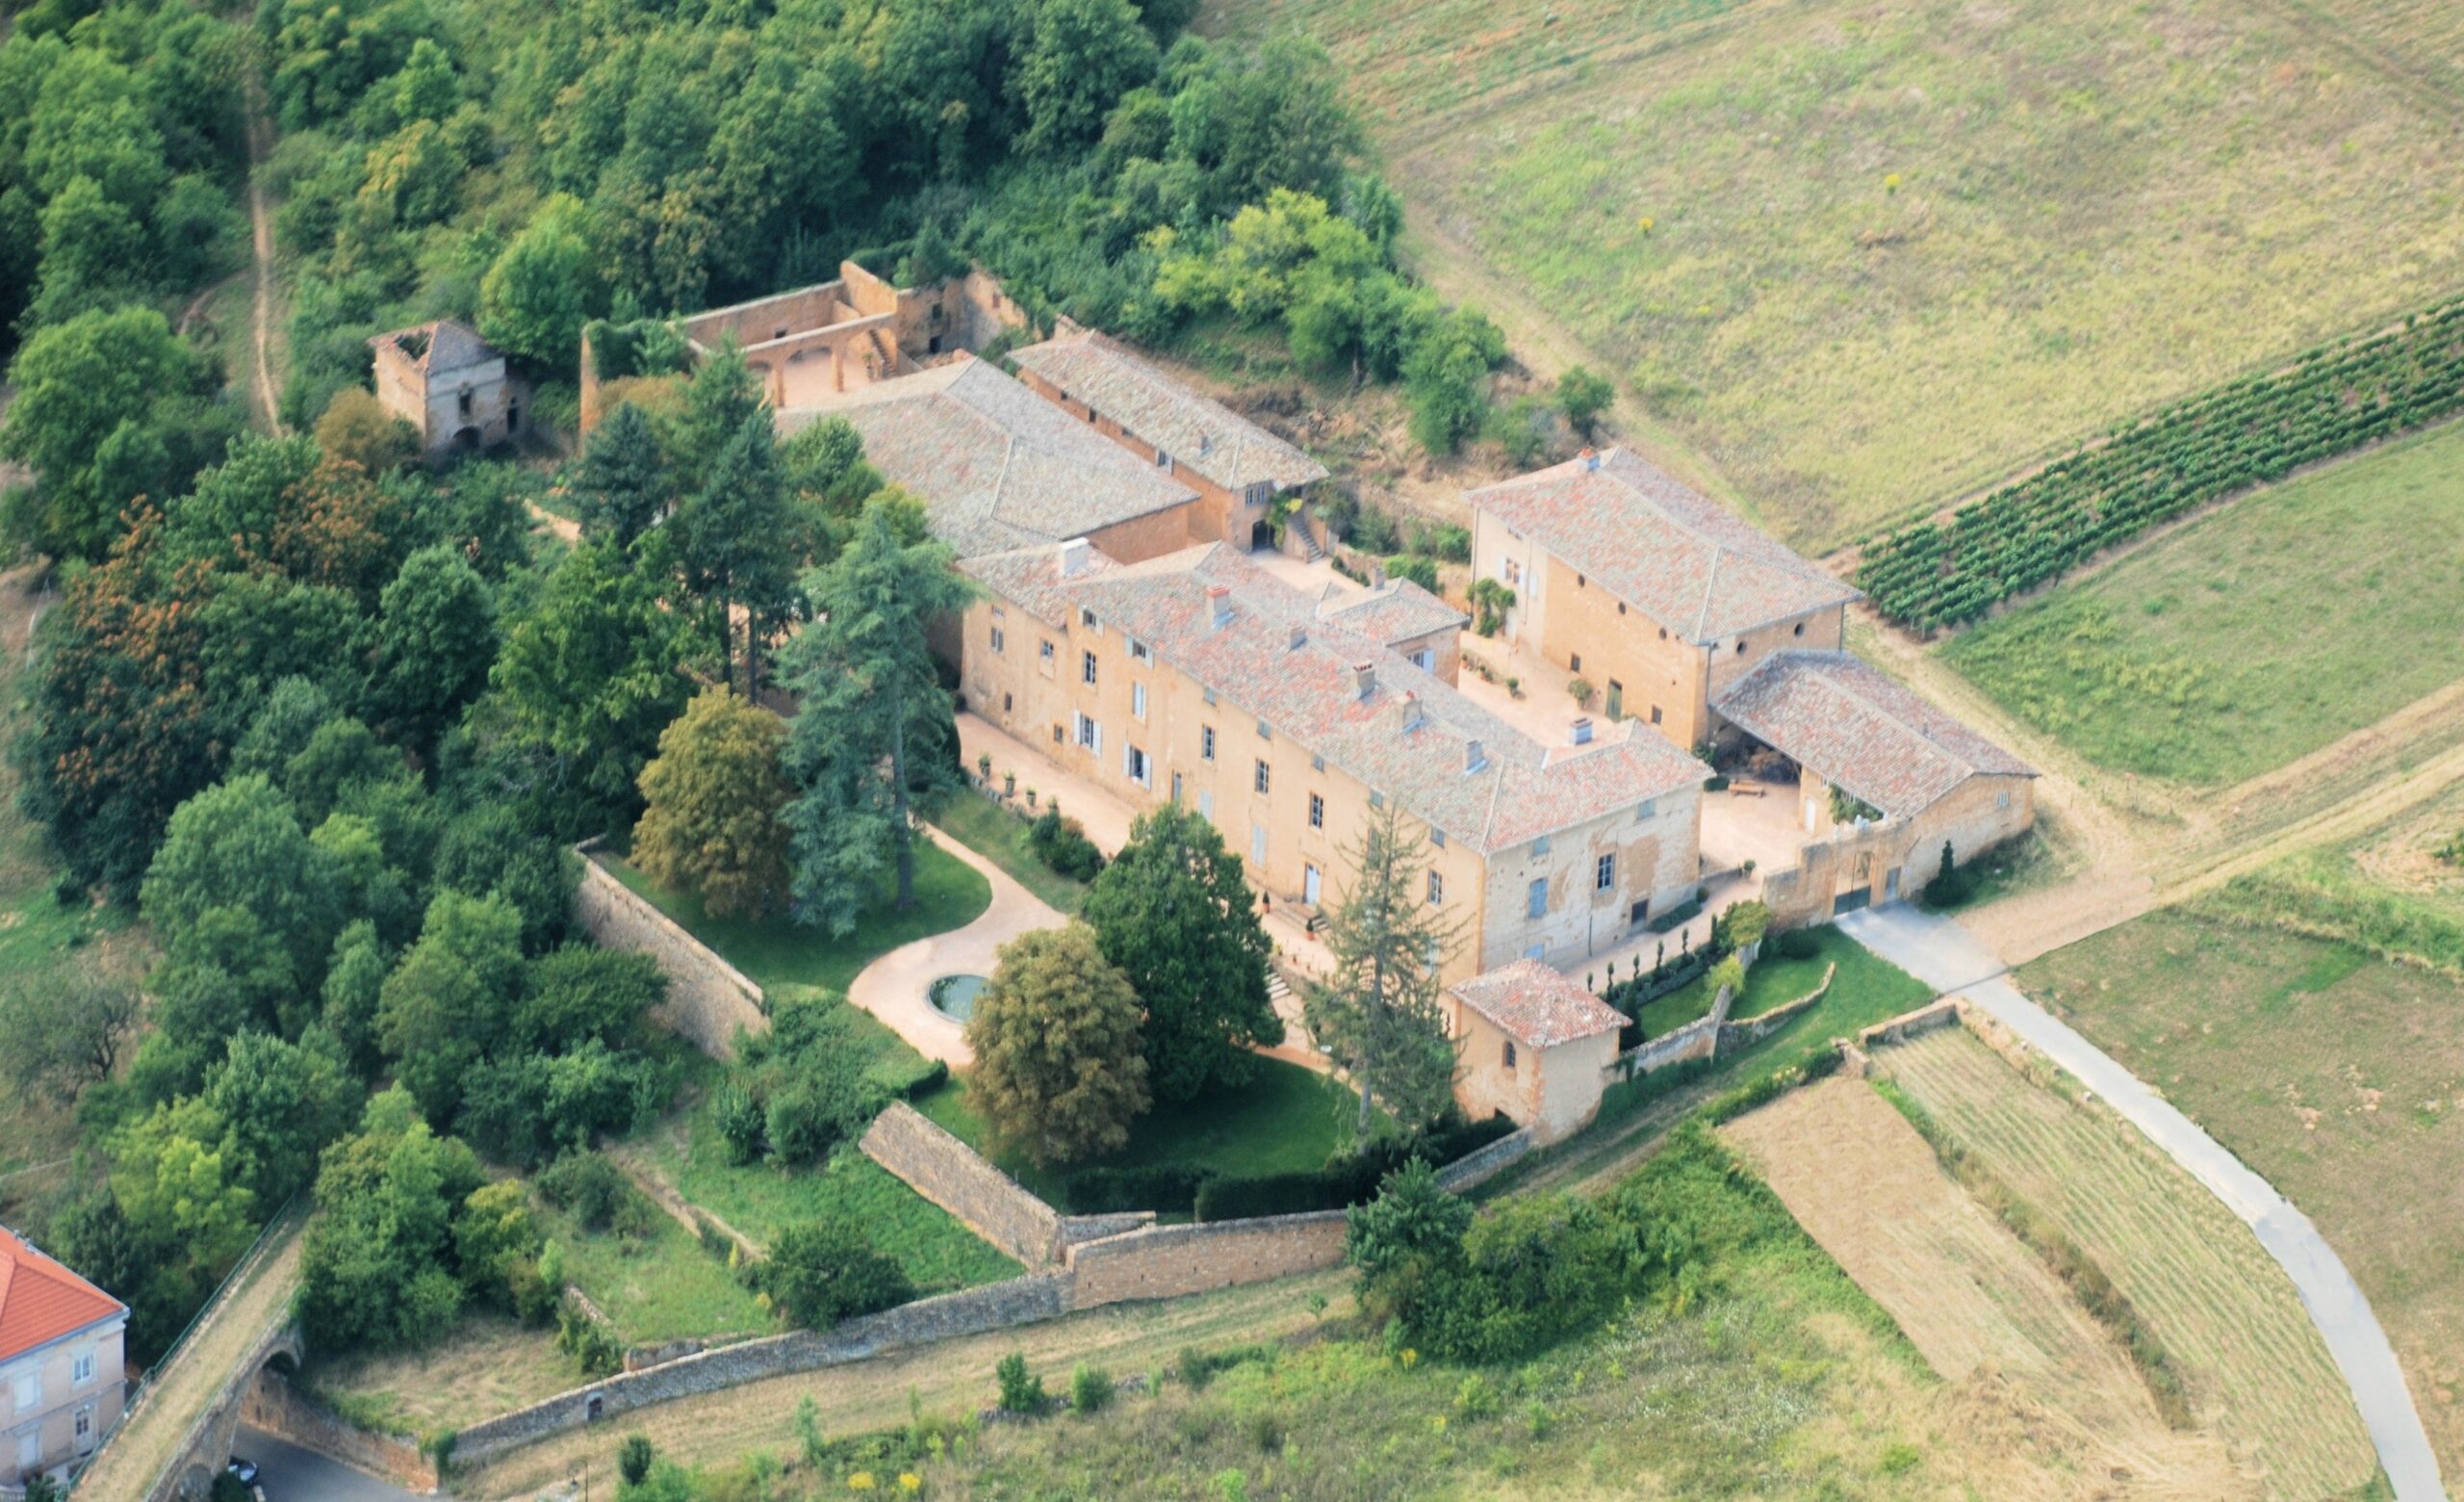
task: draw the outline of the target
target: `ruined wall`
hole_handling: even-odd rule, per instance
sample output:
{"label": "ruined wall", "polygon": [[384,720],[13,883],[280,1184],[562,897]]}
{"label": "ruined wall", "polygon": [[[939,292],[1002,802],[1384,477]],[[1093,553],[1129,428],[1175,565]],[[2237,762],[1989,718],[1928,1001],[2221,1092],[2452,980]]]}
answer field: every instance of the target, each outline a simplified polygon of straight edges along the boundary
{"label": "ruined wall", "polygon": [[903,1102],[893,1102],[872,1124],[859,1145],[863,1152],[997,1248],[1033,1269],[1054,1261],[1064,1241],[1062,1218],[1056,1210],[1011,1179],[967,1145]]}
{"label": "ruined wall", "polygon": [[650,955],[669,980],[669,999],[653,1013],[654,1022],[693,1041],[706,1055],[732,1061],[735,1030],[758,1032],[768,1028],[761,989],[621,882],[592,853],[596,841],[577,848],[583,857],[581,880],[576,894],[576,917],[602,946]]}

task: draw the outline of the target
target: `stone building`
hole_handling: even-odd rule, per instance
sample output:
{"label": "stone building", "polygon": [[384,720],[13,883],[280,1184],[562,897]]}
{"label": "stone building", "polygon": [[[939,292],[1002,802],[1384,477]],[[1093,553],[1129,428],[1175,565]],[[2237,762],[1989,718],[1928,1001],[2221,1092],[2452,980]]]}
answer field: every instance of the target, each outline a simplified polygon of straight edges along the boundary
{"label": "stone building", "polygon": [[1442,970],[1453,981],[1523,957],[1573,965],[1627,941],[1648,918],[1688,900],[1696,888],[1702,764],[1635,725],[1575,724],[1565,744],[1545,745],[1477,706],[1428,666],[1430,643],[1460,630],[1462,614],[1405,582],[1350,607],[1288,585],[1229,544],[1201,544],[1134,561],[1113,557],[1083,539],[970,556],[961,565],[984,592],[964,615],[956,655],[969,709],[1139,807],[1178,800],[1214,821],[1270,903],[1296,906],[1307,919],[1350,889],[1353,852],[1370,811],[1392,805],[1426,842],[1425,898],[1460,934]]}
{"label": "stone building", "polygon": [[1589,1123],[1597,1113],[1625,1019],[1565,973],[1534,961],[1523,960],[1453,985],[1447,993],[1450,1027],[1460,1063],[1454,1093],[1467,1117],[1477,1121],[1499,1111],[1531,1130],[1541,1145],[1567,1137]]}
{"label": "stone building", "polygon": [[1711,701],[1776,651],[1841,648],[1845,608],[1860,592],[1629,451],[1614,448],[1473,491],[1475,578],[1497,580],[1515,593],[1502,634],[1588,681],[1602,693],[1607,718],[1642,718],[1673,743],[1689,749],[1710,741],[1717,727]]}
{"label": "stone building", "polygon": [[409,423],[418,433],[424,454],[431,461],[456,454],[473,453],[511,440],[522,431],[526,390],[509,373],[505,357],[461,322],[446,319],[371,338],[375,396],[386,410]]}
{"label": "stone building", "polygon": [[0,1227],[0,1495],[21,1496],[25,1482],[38,1475],[58,1479],[93,1450],[120,1414],[123,1403],[123,1337],[128,1312],[125,1306],[7,1230]]}
{"label": "stone building", "polygon": [[705,358],[732,339],[762,382],[769,403],[782,409],[811,404],[871,384],[907,376],[956,351],[980,350],[1006,331],[1025,324],[1025,315],[991,277],[978,271],[930,286],[903,289],[847,260],[835,280],[702,313],[681,321],[681,331],[696,358]]}
{"label": "stone building", "polygon": [[1191,390],[1098,332],[1080,331],[1013,351],[1010,358],[1030,389],[1198,492],[1203,506],[1198,538],[1242,546],[1264,545],[1269,506],[1276,495],[1326,478],[1324,465],[1216,401]]}
{"label": "stone building", "polygon": [[1937,874],[1945,841],[1961,863],[2023,832],[2033,824],[2034,769],[1858,658],[1840,651],[1784,652],[1767,657],[1751,673],[1723,688],[1713,708],[1727,724],[1782,753],[1799,766],[1798,822],[1810,845],[1801,870],[1769,900],[1784,922],[1819,921],[1835,913],[1911,894]]}

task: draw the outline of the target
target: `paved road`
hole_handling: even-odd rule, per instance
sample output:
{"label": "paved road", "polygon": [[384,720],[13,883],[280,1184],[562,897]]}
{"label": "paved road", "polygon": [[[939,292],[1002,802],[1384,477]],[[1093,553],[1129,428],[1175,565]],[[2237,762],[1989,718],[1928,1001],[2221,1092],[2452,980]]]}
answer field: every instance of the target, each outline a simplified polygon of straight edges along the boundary
{"label": "paved road", "polygon": [[2367,1301],[2343,1263],[2306,1216],[2179,1110],[2081,1035],[2033,1002],[2009,982],[2000,961],[1959,923],[1902,905],[1854,913],[1840,919],[1841,930],[1944,994],[1963,994],[2106,1101],[2244,1220],[2291,1279],[2348,1384],[2399,1502],[2447,1502],[2439,1471],[2396,1356]]}
{"label": "paved road", "polygon": [[420,1495],[368,1475],[322,1455],[254,1429],[242,1428],[235,1442],[236,1453],[258,1463],[260,1470],[258,1485],[268,1502],[406,1502]]}

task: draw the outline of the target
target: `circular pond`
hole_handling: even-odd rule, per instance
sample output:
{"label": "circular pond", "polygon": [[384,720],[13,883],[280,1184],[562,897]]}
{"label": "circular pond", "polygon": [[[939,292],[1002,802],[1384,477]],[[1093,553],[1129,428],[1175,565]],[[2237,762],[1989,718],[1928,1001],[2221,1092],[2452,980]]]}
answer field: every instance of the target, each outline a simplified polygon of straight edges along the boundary
{"label": "circular pond", "polygon": [[929,997],[934,1007],[952,1019],[963,1023],[971,1018],[977,997],[987,982],[987,978],[979,975],[960,973],[941,976],[931,983]]}

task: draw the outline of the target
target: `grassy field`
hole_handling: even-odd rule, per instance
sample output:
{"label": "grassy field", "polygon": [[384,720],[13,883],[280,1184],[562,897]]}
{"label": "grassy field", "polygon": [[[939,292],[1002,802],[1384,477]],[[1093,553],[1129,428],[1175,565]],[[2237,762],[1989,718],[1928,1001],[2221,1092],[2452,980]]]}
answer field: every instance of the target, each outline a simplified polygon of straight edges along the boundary
{"label": "grassy field", "polygon": [[1020,1267],[871,1160],[854,1152],[837,1152],[818,1170],[790,1170],[767,1163],[729,1165],[706,1093],[692,1107],[634,1140],[630,1150],[688,1201],[713,1214],[757,1244],[766,1245],[786,1226],[797,1221],[845,1217],[900,1265],[922,1293],[934,1293],[1015,1277]]}
{"label": "grassy field", "polygon": [[2043,1412],[2048,1428],[2077,1433],[2090,1474],[2125,1474],[2155,1495],[2227,1497],[2245,1494],[2222,1444],[2214,1435],[2171,1431],[2141,1372],[2112,1334],[2097,1323],[2039,1255],[1943,1172],[1924,1139],[1865,1080],[1835,1076],[1787,1094],[1722,1127],[1720,1134],[1759,1169],[1801,1226],[1892,1318],[1938,1374],[1956,1384],[1985,1377],[2009,1383],[2021,1404]]}
{"label": "grassy field", "polygon": [[1211,25],[1250,36],[1296,28],[1322,38],[1345,65],[1421,231],[1421,255],[1463,297],[1562,327],[1677,436],[1716,463],[1767,526],[1800,546],[1821,549],[1977,487],[2128,414],[2414,307],[2455,286],[2464,257],[2464,198],[2449,191],[2458,129],[2453,99],[2399,71],[2416,35],[2453,39],[2453,19],[2427,0],[2389,9],[2345,0],[2335,10],[2375,34],[2375,52],[2348,48],[2345,23],[2318,13],[2210,0],[1920,0],[1881,8],[1839,0],[1751,5],[1666,0],[1564,7],[1548,0],[1219,0]]}
{"label": "grassy field", "polygon": [[869,961],[914,940],[965,925],[990,905],[989,885],[981,874],[925,841],[916,845],[915,902],[904,911],[890,902],[890,884],[886,878],[875,901],[863,910],[853,932],[834,938],[822,927],[802,925],[783,914],[759,920],[708,918],[695,894],[666,891],[623,861],[609,861],[609,868],[624,884],[652,902],[759,985],[813,985],[841,993]]}
{"label": "grassy field", "polygon": [[1055,910],[1066,916],[1075,916],[1084,905],[1090,886],[1054,871],[1034,854],[1027,844],[1028,820],[980,796],[962,793],[949,796],[932,816],[932,822],[940,830],[985,857]]}
{"label": "grassy field", "polygon": [[2464,674],[2455,647],[2457,601],[2464,598],[2464,426],[2451,426],[2244,499],[2032,604],[1958,635],[1943,649],[1945,660],[2016,715],[2109,769],[2207,788],[2233,784],[2304,755],[2388,715]]}
{"label": "grassy field", "polygon": [[[1179,1162],[1230,1175],[1249,1176],[1315,1170],[1352,1141],[1358,1097],[1328,1077],[1279,1060],[1260,1058],[1257,1077],[1239,1090],[1212,1095],[1192,1102],[1161,1105],[1134,1123],[1129,1146],[1088,1166],[1149,1166]],[[928,1117],[981,1151],[987,1145],[984,1125],[968,1105],[963,1083],[956,1078],[913,1103]],[[1060,1172],[1038,1168],[1015,1153],[994,1153],[994,1161],[1026,1187],[1058,1205]]]}
{"label": "grassy field", "polygon": [[2052,953],[2018,972],[2024,988],[2168,1096],[2312,1218],[2355,1276],[2404,1365],[2420,1413],[2449,1476],[2464,1475],[2464,985],[2415,969],[2386,964],[2341,944],[2232,924],[2166,909]]}
{"label": "grassy field", "polygon": [[575,1364],[556,1349],[553,1330],[526,1328],[499,1314],[470,1314],[456,1326],[449,1339],[424,1350],[397,1353],[358,1353],[335,1359],[312,1354],[300,1385],[365,1427],[422,1438],[512,1411],[580,1385],[585,1381]]}
{"label": "grassy field", "polygon": [[677,1339],[772,1334],[780,1327],[722,1260],[706,1251],[692,1234],[664,1213],[649,1211],[646,1232],[638,1236],[583,1230],[570,1215],[541,1204],[534,1204],[541,1230],[563,1247],[568,1281],[591,1298],[627,1344],[654,1344]]}
{"label": "grassy field", "polygon": [[1963,1027],[1947,1027],[1877,1052],[1874,1059],[1944,1131],[2024,1204],[2046,1216],[2126,1297],[2182,1377],[2193,1412],[2226,1438],[2237,1460],[2265,1478],[2269,1496],[2291,1502],[2348,1494],[2371,1483],[2378,1463],[2346,1386],[2290,1281],[2240,1221],[2189,1176],[2107,1114],[2031,1082]]}

